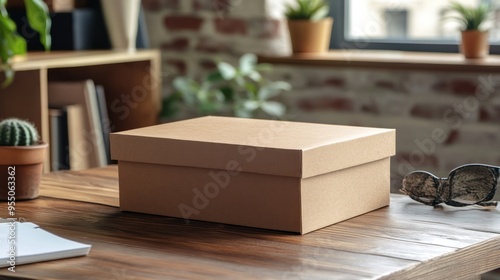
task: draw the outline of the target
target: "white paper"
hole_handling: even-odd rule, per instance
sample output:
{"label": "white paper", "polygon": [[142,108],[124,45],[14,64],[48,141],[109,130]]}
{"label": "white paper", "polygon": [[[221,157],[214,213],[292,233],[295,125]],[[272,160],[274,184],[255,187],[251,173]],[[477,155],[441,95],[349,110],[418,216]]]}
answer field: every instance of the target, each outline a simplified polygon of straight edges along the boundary
{"label": "white paper", "polygon": [[84,256],[90,252],[91,245],[84,244],[59,237],[44,230],[39,228],[36,224],[26,222],[22,223],[18,222],[2,222],[0,225],[0,267],[5,267],[29,263],[52,260],[71,257]]}

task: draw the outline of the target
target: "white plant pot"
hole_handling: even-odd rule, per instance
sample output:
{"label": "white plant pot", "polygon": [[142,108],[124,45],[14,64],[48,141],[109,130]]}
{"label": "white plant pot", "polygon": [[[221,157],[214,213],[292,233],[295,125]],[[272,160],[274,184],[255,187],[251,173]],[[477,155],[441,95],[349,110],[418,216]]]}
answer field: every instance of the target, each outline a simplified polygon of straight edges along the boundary
{"label": "white plant pot", "polygon": [[113,49],[124,50],[131,52],[135,51],[136,47],[136,41],[138,25],[138,20],[141,0],[102,0],[101,4],[107,27],[108,32]]}

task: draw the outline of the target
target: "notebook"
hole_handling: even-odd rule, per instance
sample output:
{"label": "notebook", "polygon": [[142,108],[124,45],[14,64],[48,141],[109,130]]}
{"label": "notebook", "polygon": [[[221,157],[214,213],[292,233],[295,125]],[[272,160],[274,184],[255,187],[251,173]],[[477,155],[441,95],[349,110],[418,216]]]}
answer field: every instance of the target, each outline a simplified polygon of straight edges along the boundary
{"label": "notebook", "polygon": [[4,222],[0,222],[0,267],[16,266],[24,264],[73,257],[88,255],[91,245],[84,244],[59,237],[44,230],[39,228],[36,224],[27,222],[22,223],[18,222]]}

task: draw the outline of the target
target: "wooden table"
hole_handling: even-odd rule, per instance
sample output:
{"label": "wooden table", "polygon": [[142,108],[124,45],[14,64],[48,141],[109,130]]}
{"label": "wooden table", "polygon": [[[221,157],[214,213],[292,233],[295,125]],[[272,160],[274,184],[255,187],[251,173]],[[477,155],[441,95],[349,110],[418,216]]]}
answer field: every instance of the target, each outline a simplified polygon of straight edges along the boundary
{"label": "wooden table", "polygon": [[[7,276],[34,279],[205,279],[432,279],[478,279],[481,273],[500,267],[500,210],[456,209],[448,207],[437,209],[416,203],[404,196],[392,195],[390,206],[302,236],[294,234],[195,221],[187,224],[181,219],[122,212],[115,206],[118,202],[117,177],[117,168],[112,166],[107,168],[76,172],[46,174],[43,180],[42,198],[17,204],[17,217],[36,223],[43,228],[60,236],[93,245],[89,256],[18,266],[16,273],[0,269],[0,278]],[[7,211],[3,202],[1,211]]]}

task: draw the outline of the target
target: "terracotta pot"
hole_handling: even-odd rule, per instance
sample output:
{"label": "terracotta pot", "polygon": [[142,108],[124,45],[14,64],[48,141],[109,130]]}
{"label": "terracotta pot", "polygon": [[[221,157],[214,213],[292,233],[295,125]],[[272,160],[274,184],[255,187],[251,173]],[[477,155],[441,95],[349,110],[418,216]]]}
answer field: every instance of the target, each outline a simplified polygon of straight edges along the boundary
{"label": "terracotta pot", "polygon": [[319,53],[328,51],[331,35],[333,23],[333,18],[326,18],[318,21],[300,20],[289,20],[288,25],[293,53]]}
{"label": "terracotta pot", "polygon": [[461,52],[464,54],[465,58],[482,58],[486,57],[489,53],[488,31],[469,30],[471,31],[462,31],[461,36],[462,38],[460,48]]}
{"label": "terracotta pot", "polygon": [[[36,145],[30,146],[0,146],[0,200],[4,201],[8,199],[11,195],[15,193],[15,201],[31,199],[38,197],[39,193],[39,186],[43,169],[43,164],[47,152],[48,144],[41,142]],[[11,182],[14,181],[15,190],[9,190],[9,186],[13,186],[7,182]],[[9,178],[14,177],[14,179]]]}

